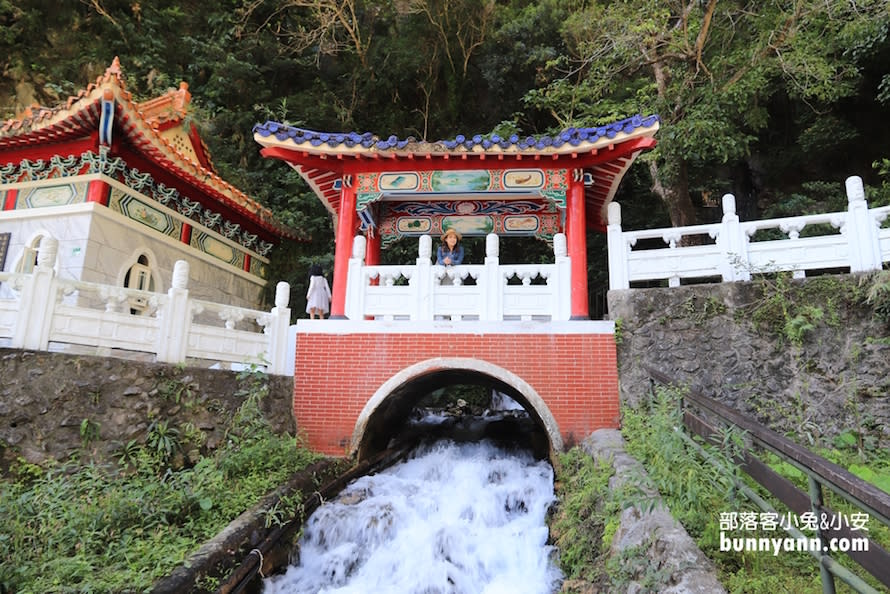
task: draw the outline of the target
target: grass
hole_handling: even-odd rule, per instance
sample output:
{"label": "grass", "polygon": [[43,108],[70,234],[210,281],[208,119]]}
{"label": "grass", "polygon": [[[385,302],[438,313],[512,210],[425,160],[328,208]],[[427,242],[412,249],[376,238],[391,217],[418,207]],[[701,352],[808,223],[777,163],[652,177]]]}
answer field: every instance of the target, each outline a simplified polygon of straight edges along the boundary
{"label": "grass", "polygon": [[[677,390],[660,389],[650,408],[624,411],[623,430],[629,453],[641,461],[673,514],[681,522],[703,551],[717,566],[719,578],[729,592],[743,594],[774,594],[778,592],[822,593],[818,567],[814,559],[805,552],[782,552],[778,555],[764,552],[726,552],[719,550],[720,514],[724,512],[761,512],[728,483],[729,476],[705,461],[690,448],[677,430],[681,425],[677,402],[681,395]],[[874,470],[878,476],[883,476],[886,460],[878,456],[864,463],[859,452],[834,450],[833,461],[847,467],[857,462]],[[781,473],[793,479],[796,470],[774,458],[767,460]],[[785,537],[785,532],[776,533],[753,531],[732,535],[743,537]],[[885,542],[886,532],[873,519],[869,535]],[[755,484],[735,468],[732,472],[753,488]],[[788,511],[775,500],[770,501],[781,515]],[[853,591],[837,580],[837,592]],[[708,448],[709,452],[722,455],[713,448]],[[831,501],[837,510],[845,509]],[[865,575],[861,569],[856,572]]]}
{"label": "grass", "polygon": [[167,430],[162,448],[157,441],[128,445],[117,464],[101,464],[73,459],[42,468],[20,462],[12,479],[0,482],[0,592],[33,593],[80,592],[89,593],[150,591],[152,584],[182,563],[187,556],[275,487],[319,458],[291,436],[273,434],[262,420],[258,405],[261,394],[247,394],[243,406],[232,422],[225,444],[212,455],[204,457],[191,467],[173,471],[168,462],[180,436]]}
{"label": "grass", "polygon": [[[735,478],[767,495],[728,460],[728,455],[708,445],[705,450],[722,464],[723,471],[706,460],[682,437],[678,401],[682,394],[677,390],[659,389],[650,406],[624,410],[622,430],[628,452],[644,465],[649,479],[673,514],[716,566],[718,578],[729,592],[736,594],[822,593],[817,562],[806,552],[737,552],[720,550],[720,525],[721,513],[761,512],[732,485]],[[578,447],[558,458],[556,477],[559,503],[550,523],[552,537],[560,552],[560,564],[566,579],[562,592],[625,591],[630,580],[634,580],[645,592],[657,592],[669,576],[658,576],[639,553],[637,562],[630,558],[610,558],[608,552],[621,510],[633,503],[644,510],[649,503],[639,490],[612,491],[607,487],[612,468],[598,465]],[[854,437],[845,437],[816,452],[881,487],[890,473],[890,454],[884,448],[866,452]],[[799,471],[774,457],[763,456],[773,468],[806,489],[806,483]],[[869,536],[886,548],[890,542],[890,531],[873,519],[868,524]],[[784,537],[786,533],[757,531],[727,534],[737,537]],[[832,497],[827,502],[837,511],[849,514],[852,508]],[[839,553],[837,559],[862,576],[867,575]],[[848,586],[837,580],[837,592],[853,592]],[[780,514],[787,512],[776,500],[770,500]],[[728,433],[727,444],[732,452],[733,436]],[[868,582],[882,592],[878,583],[868,577]],[[624,557],[634,556],[639,551],[625,551]]]}

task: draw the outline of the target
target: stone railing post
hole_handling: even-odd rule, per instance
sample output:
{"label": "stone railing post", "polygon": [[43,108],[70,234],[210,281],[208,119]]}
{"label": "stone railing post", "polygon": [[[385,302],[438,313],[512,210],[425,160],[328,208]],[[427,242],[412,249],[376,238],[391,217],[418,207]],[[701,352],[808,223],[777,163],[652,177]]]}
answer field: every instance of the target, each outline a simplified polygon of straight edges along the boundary
{"label": "stone railing post", "polygon": [[275,304],[270,313],[270,319],[266,329],[268,336],[269,373],[280,375],[287,375],[293,362],[289,362],[287,358],[289,347],[287,343],[289,331],[291,311],[289,307],[290,285],[283,281],[276,284]]}
{"label": "stone railing post", "polygon": [[567,251],[567,239],[564,233],[556,233],[553,239],[554,263],[554,273],[551,281],[555,294],[553,320],[569,320],[571,316],[571,261]]}
{"label": "stone railing post", "polygon": [[352,320],[359,320],[363,317],[365,294],[367,287],[367,282],[364,276],[364,267],[366,252],[366,238],[362,235],[356,235],[353,240],[351,257],[348,262],[345,301],[345,316]]}
{"label": "stone railing post", "polygon": [[188,338],[191,328],[191,311],[188,287],[189,267],[187,261],[179,260],[174,265],[171,288],[168,290],[166,303],[158,310],[159,322],[159,331],[157,347],[157,358],[158,362],[175,363],[182,363],[186,361]]}
{"label": "stone railing post", "polygon": [[486,237],[484,267],[482,275],[478,282],[482,286],[483,296],[483,305],[479,320],[503,320],[503,295],[505,280],[502,280],[499,265],[499,237],[493,233],[489,233]]}
{"label": "stone railing post", "polygon": [[58,251],[58,241],[51,237],[43,237],[38,247],[37,264],[23,288],[20,304],[20,309],[11,343],[12,348],[48,350],[49,334],[55,310],[57,292],[55,286],[55,272],[54,267]]}
{"label": "stone railing post", "polygon": [[409,283],[413,288],[415,296],[414,303],[414,309],[410,314],[410,320],[433,320],[433,293],[435,289],[433,281],[432,264],[432,238],[428,235],[423,235],[419,237],[418,248],[418,256],[416,260],[416,268],[414,276],[410,279]]}
{"label": "stone railing post", "polygon": [[750,268],[748,256],[748,239],[741,227],[739,218],[736,212],[736,204],[735,197],[731,194],[725,194],[722,199],[723,216],[717,243],[721,253],[720,270],[724,282],[739,281],[745,281],[750,280]]}
{"label": "stone railing post", "polygon": [[879,270],[883,267],[878,234],[878,224],[869,214],[868,206],[865,197],[862,179],[857,176],[848,177],[845,183],[848,202],[848,209],[844,226],[840,232],[846,236],[849,247],[851,273]]}
{"label": "stone railing post", "polygon": [[610,284],[610,289],[629,289],[628,254],[630,247],[625,241],[621,227],[621,205],[616,202],[611,202],[608,206],[607,240]]}

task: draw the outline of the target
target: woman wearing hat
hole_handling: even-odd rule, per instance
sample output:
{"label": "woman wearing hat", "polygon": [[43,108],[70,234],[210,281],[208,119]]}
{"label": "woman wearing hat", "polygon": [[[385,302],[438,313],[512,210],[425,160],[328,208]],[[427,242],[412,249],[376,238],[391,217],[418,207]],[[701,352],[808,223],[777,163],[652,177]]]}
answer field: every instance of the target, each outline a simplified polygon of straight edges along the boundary
{"label": "woman wearing hat", "polygon": [[460,244],[461,236],[459,232],[452,228],[448,228],[441,237],[442,242],[437,250],[437,264],[445,266],[461,265],[464,255],[464,249]]}

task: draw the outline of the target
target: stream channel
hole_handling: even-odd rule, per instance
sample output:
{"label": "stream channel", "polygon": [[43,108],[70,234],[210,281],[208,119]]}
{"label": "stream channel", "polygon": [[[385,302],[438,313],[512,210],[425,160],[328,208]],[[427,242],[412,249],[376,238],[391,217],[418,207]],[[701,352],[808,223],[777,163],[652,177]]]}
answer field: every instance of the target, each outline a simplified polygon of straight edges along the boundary
{"label": "stream channel", "polygon": [[[562,579],[555,549],[548,544],[547,512],[555,500],[552,468],[548,460],[533,455],[531,451],[488,439],[465,441],[443,438],[421,444],[405,459],[383,471],[356,479],[333,500],[319,507],[306,522],[292,563],[284,573],[264,579],[263,594],[516,594],[550,594],[558,590]],[[437,422],[427,417],[423,423]]]}

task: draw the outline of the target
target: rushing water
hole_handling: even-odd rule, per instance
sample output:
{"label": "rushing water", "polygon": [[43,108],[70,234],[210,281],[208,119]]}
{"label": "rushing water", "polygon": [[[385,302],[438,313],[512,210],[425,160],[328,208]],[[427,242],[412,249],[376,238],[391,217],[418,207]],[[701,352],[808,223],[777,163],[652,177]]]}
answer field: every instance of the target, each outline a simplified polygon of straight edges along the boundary
{"label": "rushing water", "polygon": [[323,505],[308,519],[299,546],[299,564],[290,566],[284,574],[265,579],[263,594],[354,594],[550,594],[558,589],[562,577],[556,564],[554,549],[548,545],[547,510],[554,500],[552,468],[547,461],[536,459],[522,451],[509,451],[488,441],[461,443],[446,440],[418,448],[408,459],[378,474],[357,479],[334,500]]}

